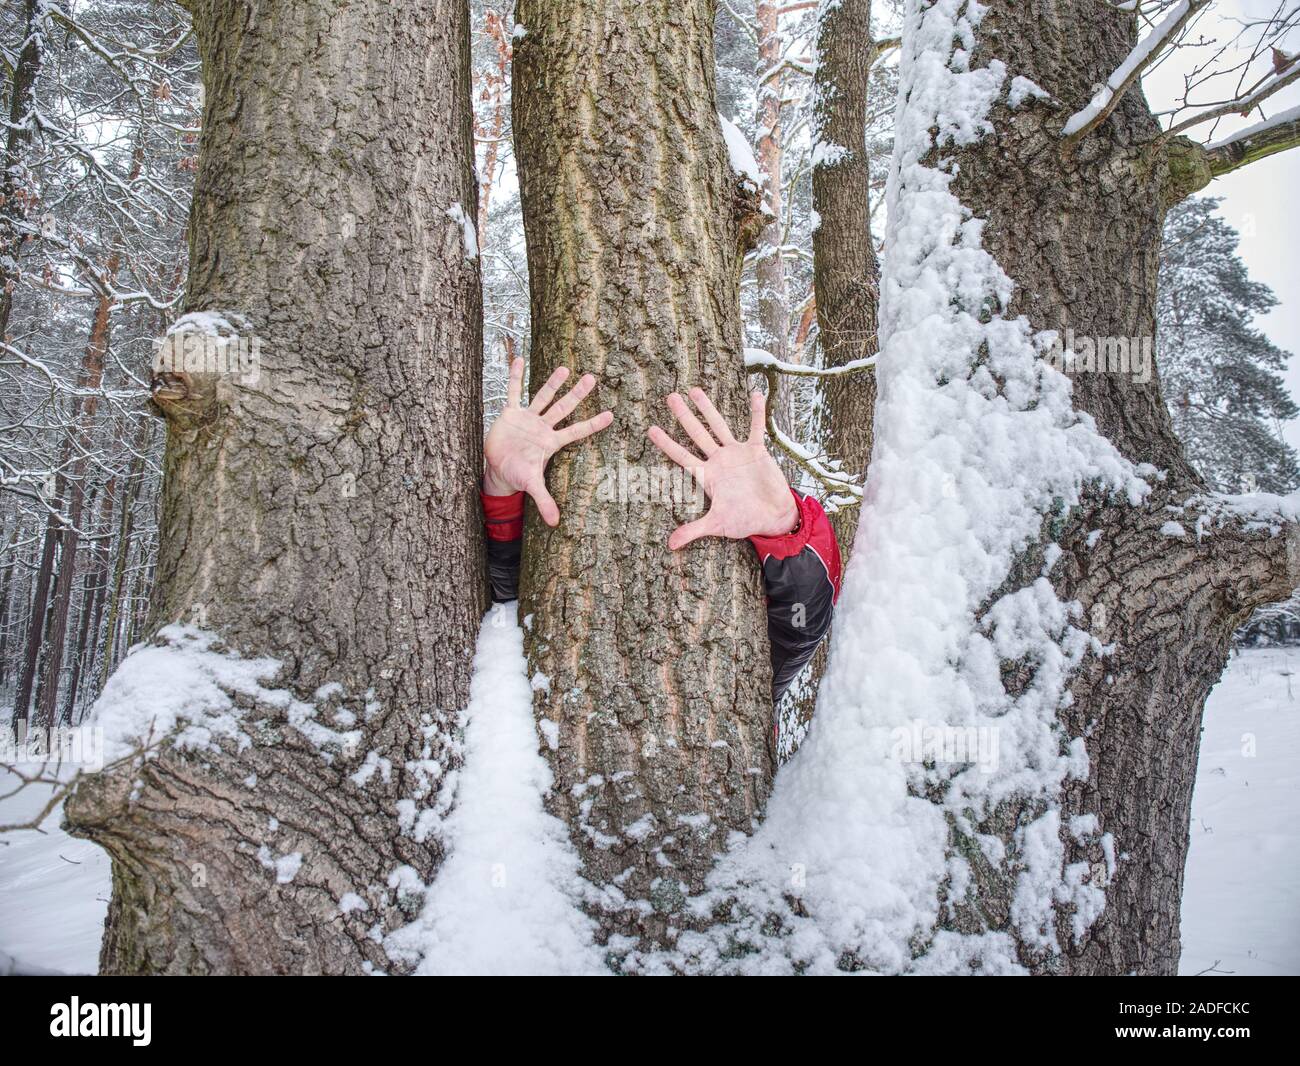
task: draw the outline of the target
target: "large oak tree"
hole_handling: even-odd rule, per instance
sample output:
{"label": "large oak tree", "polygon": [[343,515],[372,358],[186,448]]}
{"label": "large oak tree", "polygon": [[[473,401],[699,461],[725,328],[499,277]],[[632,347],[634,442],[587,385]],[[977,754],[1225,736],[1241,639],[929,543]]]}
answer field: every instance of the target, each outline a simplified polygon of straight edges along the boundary
{"label": "large oak tree", "polygon": [[[366,964],[389,969],[381,936],[411,918],[410,876],[431,878],[443,852],[437,829],[403,816],[404,803],[436,810],[442,784],[459,759],[454,727],[466,701],[474,638],[486,602],[477,485],[481,467],[480,284],[471,236],[476,203],[469,97],[467,9],[459,0],[363,0],[343,5],[323,0],[192,0],[206,93],[190,237],[190,268],[182,332],[212,331],[257,360],[231,374],[164,364],[154,379],[154,401],[167,423],[161,542],[150,629],[183,622],[217,634],[228,652],[280,661],[274,685],[301,702],[240,698],[248,745],[179,750],[168,741],[150,760],[84,779],[66,807],[71,830],[100,842],[113,857],[113,889],[100,965],[106,973],[357,972]],[[343,746],[319,739],[351,722]],[[267,857],[296,856],[293,874]]]}

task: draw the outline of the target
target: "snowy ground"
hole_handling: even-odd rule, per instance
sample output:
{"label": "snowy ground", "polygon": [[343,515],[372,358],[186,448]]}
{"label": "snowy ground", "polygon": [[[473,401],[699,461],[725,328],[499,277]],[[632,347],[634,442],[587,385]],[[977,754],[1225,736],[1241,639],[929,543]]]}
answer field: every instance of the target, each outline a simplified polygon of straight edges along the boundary
{"label": "snowy ground", "polygon": [[1195,974],[1213,967],[1216,972],[1259,975],[1300,975],[1300,771],[1300,648],[1241,651],[1232,661],[1208,702],[1192,813],[1191,840],[1182,911],[1182,974]]}
{"label": "snowy ground", "polygon": [[[8,971],[16,959],[24,973],[43,968],[70,973],[93,973],[96,969],[101,934],[111,886],[110,862],[106,853],[95,844],[70,837],[57,828],[60,818],[57,810],[44,821],[45,835],[26,830],[9,833],[0,838],[0,975]],[[0,800],[0,824],[23,822],[35,816],[48,799],[49,789],[28,788],[18,795]],[[17,781],[8,771],[0,771],[0,795],[9,795]]]}
{"label": "snowy ground", "polygon": [[[1209,700],[1193,811],[1192,838],[1183,911],[1183,973],[1214,972],[1273,975],[1300,974],[1300,827],[1300,649],[1246,651],[1237,655]],[[57,813],[45,822],[46,836],[29,831],[8,834],[0,848],[0,974],[18,962],[22,971],[94,972],[110,885],[109,862],[100,848],[59,832]],[[40,807],[44,799],[30,791],[0,801],[0,824],[23,820]],[[0,795],[11,790],[13,778],[0,775]]]}

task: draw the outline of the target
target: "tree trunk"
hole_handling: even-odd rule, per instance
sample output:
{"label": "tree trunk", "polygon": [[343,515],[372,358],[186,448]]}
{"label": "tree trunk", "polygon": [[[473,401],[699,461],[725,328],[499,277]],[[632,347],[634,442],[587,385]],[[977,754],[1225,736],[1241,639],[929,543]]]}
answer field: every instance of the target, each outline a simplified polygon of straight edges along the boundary
{"label": "tree trunk", "polygon": [[783,163],[782,98],[783,78],[779,68],[783,59],[778,10],[779,5],[771,0],[758,0],[756,7],[758,100],[756,118],[758,128],[757,159],[765,179],[764,202],[772,217],[760,234],[755,266],[759,292],[758,308],[764,348],[778,359],[785,360],[788,354],[789,306],[782,249],[784,220],[782,175]]}
{"label": "tree trunk", "polygon": [[20,612],[16,608],[19,602],[20,592],[14,579],[19,563],[18,553],[14,545],[22,531],[20,525],[9,540],[7,549],[4,553],[6,561],[3,567],[3,577],[0,581],[0,693],[5,690],[10,677],[9,661],[10,633],[18,625]]}
{"label": "tree trunk", "polygon": [[75,644],[71,675],[61,720],[68,723],[74,719],[79,692],[83,679],[88,675],[93,676],[93,658],[99,626],[102,617],[107,578],[108,536],[113,523],[113,509],[117,501],[116,477],[110,477],[104,489],[98,528],[100,538],[92,547],[92,562],[84,578],[78,626],[79,633]]}
{"label": "tree trunk", "polygon": [[[72,432],[76,440],[76,458],[66,483],[69,497],[68,522],[60,531],[59,563],[45,636],[46,654],[44,682],[38,698],[34,719],[37,725],[47,727],[55,724],[66,640],[67,624],[76,572],[87,472],[87,454],[92,446],[98,405],[98,391],[102,385],[105,356],[109,339],[113,298],[106,290],[98,298],[83,359],[80,383],[87,393],[84,401],[78,401]],[[113,279],[119,264],[119,256],[113,253],[106,272],[107,279]]]}
{"label": "tree trunk", "polygon": [[29,207],[29,191],[23,165],[24,150],[33,134],[36,83],[43,62],[45,46],[45,4],[38,0],[26,0],[24,12],[24,39],[13,74],[9,97],[9,121],[0,180],[0,341],[8,342],[8,327],[20,272],[18,262],[27,236],[18,229],[26,219]]}
{"label": "tree trunk", "polygon": [[[870,26],[871,0],[842,0],[838,5],[826,5],[820,16],[817,43],[817,63],[813,78],[813,128],[818,147],[812,172],[813,206],[818,222],[813,234],[814,280],[819,335],[825,367],[838,366],[876,354],[879,269],[870,227],[869,162],[864,138],[870,69],[877,57]],[[847,474],[864,477],[871,452],[873,414],[876,390],[874,374],[870,371],[821,379],[825,424],[824,445],[829,455],[842,461]],[[851,553],[861,507],[845,507],[831,516],[845,564]]]}
{"label": "tree trunk", "polygon": [[[1130,461],[1151,463],[1165,473],[1143,505],[1121,505],[1092,490],[1062,521],[1044,514],[1044,537],[1021,555],[1010,576],[984,606],[1049,574],[1060,600],[1082,604],[1084,625],[1109,651],[1087,653],[1069,684],[1069,700],[1057,713],[1064,738],[1083,738],[1090,764],[1085,780],[1068,780],[1061,800],[1059,836],[1067,869],[1076,862],[1087,886],[1104,890],[1105,910],[1072,933],[1074,908],[1057,900],[1053,948],[1030,936],[1014,923],[1016,868],[1026,858],[1014,831],[1038,815],[1031,804],[1006,803],[973,830],[997,835],[1010,847],[1007,867],[973,858],[974,884],[951,925],[961,931],[995,929],[1013,934],[1022,961],[1036,972],[1068,974],[1173,974],[1179,958],[1179,908],[1189,836],[1189,816],[1204,699],[1224,667],[1233,630],[1256,605],[1287,596],[1299,580],[1294,529],[1277,535],[1226,516],[1211,517],[1201,538],[1196,501],[1177,520],[1196,535],[1171,536],[1169,509],[1206,490],[1174,434],[1155,374],[1145,383],[1134,373],[1096,372],[1073,376],[1074,405],[1094,417],[1098,428]],[[1066,108],[1032,97],[1012,109],[1005,86],[989,112],[991,130],[967,144],[947,145],[934,153],[956,177],[951,190],[975,219],[985,220],[980,240],[1015,285],[1003,318],[1024,315],[1034,330],[1072,330],[1092,338],[1153,338],[1158,253],[1171,178],[1167,145],[1139,90],[1127,93],[1111,117],[1073,148],[1060,136],[1063,122],[1128,55],[1138,36],[1134,15],[1087,0],[994,0],[976,28],[971,70],[1002,61],[1008,74],[1028,78]],[[1037,682],[1030,663],[1003,660],[1003,683],[1012,694]],[[1096,816],[1096,829],[1083,840],[1068,827],[1079,816]],[[951,845],[967,855],[970,838],[954,829]],[[1049,542],[1062,549],[1054,566],[1043,562]]]}
{"label": "tree trunk", "polygon": [[[54,561],[60,533],[60,524],[56,514],[52,511],[47,517],[30,609],[28,613],[23,657],[20,665],[12,719],[14,728],[18,729],[19,720],[26,720],[31,706],[33,688],[37,674],[45,631],[46,617],[50,599],[50,588],[54,571]],[[56,501],[51,503],[52,508],[60,505]]]}
{"label": "tree trunk", "polygon": [[141,420],[134,446],[134,453],[122,490],[122,500],[116,543],[116,558],[113,565],[112,590],[108,600],[102,650],[98,657],[98,667],[95,685],[97,693],[102,690],[111,671],[116,667],[118,659],[118,636],[128,562],[132,550],[137,502],[139,498],[146,451],[152,439],[151,420]]}
{"label": "tree trunk", "polygon": [[[817,222],[813,232],[815,310],[824,366],[838,366],[876,354],[879,269],[870,227],[870,179],[865,130],[869,75],[877,54],[870,28],[870,0],[844,0],[837,4],[825,4],[819,13],[812,99],[814,159],[812,174],[813,208]],[[820,438],[827,455],[842,462],[844,472],[862,481],[870,459],[876,386],[872,370],[818,380]],[[778,709],[781,722],[780,757],[787,760],[798,746],[814,714],[820,682],[829,660],[830,639],[819,646],[804,675],[789,689]],[[841,507],[830,514],[844,565],[850,559],[861,505]]]}
{"label": "tree trunk", "polygon": [[[468,13],[461,2],[195,0],[192,7],[207,89],[190,234],[187,309],[211,314],[178,327],[198,331],[220,315],[254,362],[231,372],[156,372],[153,399],[167,421],[160,550],[148,632],[170,623],[197,623],[232,651],[279,660],[277,686],[313,707],[306,713],[261,699],[245,714],[252,743],[241,752],[226,744],[189,754],[171,747],[130,772],[94,775],[67,803],[72,830],[102,843],[113,856],[113,888],[100,969],[116,973],[334,973],[405,969],[413,960],[386,954],[382,937],[410,920],[421,902],[411,880],[430,880],[444,851],[437,825],[442,786],[460,759],[455,732],[466,699],[474,641],[486,596],[477,487],[481,471],[479,274],[465,235],[477,212],[469,94]],[[289,881],[266,865],[268,855],[302,857]],[[329,738],[334,722],[356,734],[346,744]],[[346,893],[359,895],[366,907],[339,908]]]}
{"label": "tree trunk", "polygon": [[[615,411],[613,426],[586,444],[560,453],[549,468],[549,486],[562,511],[561,526],[551,531],[528,508],[520,605],[539,721],[551,724],[552,743],[544,746],[556,777],[551,803],[572,828],[589,877],[606,890],[601,925],[652,942],[681,927],[684,892],[698,887],[730,830],[749,832],[768,792],[772,775],[770,669],[757,562],[749,545],[706,539],[675,555],[665,547],[670,530],[695,512],[646,500],[644,476],[666,467],[645,433],[652,422],[671,427],[663,400],[670,391],[702,386],[733,426],[744,424],[746,403],[738,302],[739,264],[761,221],[755,194],[746,195],[729,165],[715,109],[712,2],[646,3],[630,0],[521,0],[516,17],[527,30],[515,49],[513,108],[531,281],[533,382],[540,384],[557,364],[598,376],[598,403]],[[631,471],[626,491],[608,491]]]}

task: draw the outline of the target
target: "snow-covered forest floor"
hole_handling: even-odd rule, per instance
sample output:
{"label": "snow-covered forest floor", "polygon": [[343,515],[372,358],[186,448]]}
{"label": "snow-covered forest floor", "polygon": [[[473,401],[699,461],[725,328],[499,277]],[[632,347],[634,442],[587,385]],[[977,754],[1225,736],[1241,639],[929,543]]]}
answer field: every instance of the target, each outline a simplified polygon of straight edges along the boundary
{"label": "snow-covered forest floor", "polygon": [[[1300,973],[1300,898],[1294,890],[1300,879],[1300,832],[1294,816],[1300,797],[1300,648],[1247,650],[1236,654],[1207,702],[1202,748],[1192,809],[1192,832],[1182,916],[1182,974],[1286,975]],[[69,837],[58,829],[58,812],[47,818],[45,836],[29,831],[9,834],[0,846],[0,973],[19,965],[22,971],[94,972],[110,887],[109,859],[96,845]],[[39,810],[47,795],[36,788],[0,801],[0,823],[20,822]],[[12,792],[13,778],[0,777],[0,793]]]}

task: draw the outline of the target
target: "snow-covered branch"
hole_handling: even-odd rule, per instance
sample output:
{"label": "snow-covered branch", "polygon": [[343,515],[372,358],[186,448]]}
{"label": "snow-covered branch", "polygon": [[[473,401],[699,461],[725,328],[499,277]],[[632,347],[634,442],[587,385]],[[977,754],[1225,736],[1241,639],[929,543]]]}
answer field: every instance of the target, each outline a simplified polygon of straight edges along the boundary
{"label": "snow-covered branch", "polygon": [[1300,105],[1212,144],[1206,146],[1206,154],[1212,176],[1220,176],[1229,173],[1257,160],[1300,145]]}
{"label": "snow-covered branch", "polygon": [[1062,128],[1062,136],[1071,142],[1081,139],[1102,123],[1112,112],[1128,90],[1157,58],[1164,48],[1174,41],[1193,16],[1208,5],[1209,0],[1180,0],[1153,31],[1137,45],[1099,88],[1088,105],[1071,115]]}
{"label": "snow-covered branch", "polygon": [[745,348],[744,357],[746,369],[754,373],[765,373],[770,371],[793,376],[818,377],[836,377],[875,369],[877,355],[851,361],[842,365],[824,368],[778,360],[768,352],[758,348]]}

